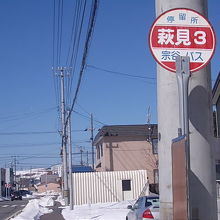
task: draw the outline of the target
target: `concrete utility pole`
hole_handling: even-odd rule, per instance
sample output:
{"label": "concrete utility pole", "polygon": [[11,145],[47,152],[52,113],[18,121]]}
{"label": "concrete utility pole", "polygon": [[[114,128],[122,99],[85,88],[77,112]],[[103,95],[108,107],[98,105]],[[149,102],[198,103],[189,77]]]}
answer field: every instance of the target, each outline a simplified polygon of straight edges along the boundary
{"label": "concrete utility pole", "polygon": [[[216,190],[215,179],[215,162],[212,145],[213,141],[213,137],[211,105],[211,83],[210,64],[208,66],[192,74],[189,84],[189,129],[190,151],[190,163],[191,169],[189,174],[190,180],[190,207],[191,219],[204,220],[210,219],[217,220]],[[178,136],[179,120],[178,89],[177,87],[176,74],[168,71],[157,64],[157,81],[158,115],[158,132],[159,140],[158,144],[159,150],[159,173],[160,207],[160,219],[167,220],[173,220],[172,187],[172,175],[171,152],[171,143],[172,139]],[[207,0],[198,0],[194,1],[190,0],[156,0],[156,14],[157,16],[166,11],[175,8],[187,8],[192,9],[206,16],[207,16]]]}
{"label": "concrete utility pole", "polygon": [[69,165],[69,192],[70,206],[70,210],[73,210],[74,209],[73,192],[73,185],[72,168],[72,147],[71,130],[71,118],[70,111],[68,111],[67,114],[69,115],[68,120],[68,127],[67,125],[68,133],[68,154],[69,158],[68,156],[69,161],[68,159]]}
{"label": "concrete utility pole", "polygon": [[67,165],[67,155],[66,138],[66,130],[65,121],[66,117],[65,110],[65,104],[64,87],[64,68],[60,68],[60,79],[61,97],[61,113],[62,131],[62,159],[63,165],[62,163],[63,173],[63,195],[65,203],[65,205],[68,205],[68,182]]}
{"label": "concrete utility pole", "polygon": [[94,132],[93,125],[93,114],[91,114],[91,140],[92,154],[92,168],[94,171],[94,150],[93,141],[94,137],[93,130]]}
{"label": "concrete utility pole", "polygon": [[16,156],[12,156],[12,157],[14,161],[13,160],[12,165],[14,165],[14,179],[15,189],[18,190],[18,188],[16,174],[17,170],[16,172],[17,168],[17,160]]}
{"label": "concrete utility pole", "polygon": [[84,153],[83,148],[84,147],[80,146],[80,159],[81,157],[80,161],[80,165],[83,166],[84,165],[83,158],[83,151]]}

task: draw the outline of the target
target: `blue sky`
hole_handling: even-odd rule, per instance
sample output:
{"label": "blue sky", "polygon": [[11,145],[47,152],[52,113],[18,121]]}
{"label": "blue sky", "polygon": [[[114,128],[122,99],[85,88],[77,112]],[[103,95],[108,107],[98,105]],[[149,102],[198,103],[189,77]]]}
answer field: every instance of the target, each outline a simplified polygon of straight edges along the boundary
{"label": "blue sky", "polygon": [[[17,156],[18,168],[23,169],[33,167],[44,167],[61,162],[59,156],[61,139],[58,133],[60,127],[58,118],[59,114],[57,107],[57,95],[55,91],[52,71],[53,31],[53,0],[23,0],[17,1],[5,0],[0,2],[0,25],[1,29],[0,54],[1,73],[0,88],[0,98],[1,102],[0,115],[0,163],[2,167],[9,166],[13,156]],[[84,73],[80,91],[75,109],[79,114],[73,113],[72,118],[72,125],[73,151],[78,152],[81,145],[85,151],[91,151],[89,140],[90,132],[82,130],[90,127],[89,113],[93,113],[95,120],[95,134],[102,125],[131,124],[142,124],[147,122],[147,110],[150,105],[151,112],[151,123],[157,123],[156,99],[156,65],[148,47],[148,33],[155,17],[154,0],[110,0],[100,0],[95,27],[87,61],[87,67]],[[73,1],[64,0],[63,28],[61,65],[65,66],[68,44],[70,37],[74,6]],[[212,81],[216,79],[219,68],[219,48],[218,43],[220,14],[219,16],[220,7],[217,1],[209,0],[209,19],[216,31],[217,43],[216,51],[212,60]],[[139,79],[115,74],[110,71],[146,77],[150,79]],[[74,164],[79,163],[79,155],[74,157]],[[31,132],[46,132],[42,134],[31,134]]]}

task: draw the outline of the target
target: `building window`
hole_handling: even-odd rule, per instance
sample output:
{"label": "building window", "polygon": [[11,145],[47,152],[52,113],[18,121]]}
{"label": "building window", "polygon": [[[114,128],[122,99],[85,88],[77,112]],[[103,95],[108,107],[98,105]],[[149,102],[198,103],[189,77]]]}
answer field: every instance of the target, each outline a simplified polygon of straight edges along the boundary
{"label": "building window", "polygon": [[101,157],[103,156],[103,145],[101,143],[100,145]]}
{"label": "building window", "polygon": [[154,183],[157,184],[159,183],[159,170],[158,169],[154,169],[153,171],[154,175]]}
{"label": "building window", "polygon": [[122,180],[122,191],[131,191],[131,180]]}
{"label": "building window", "polygon": [[98,144],[97,147],[97,159],[100,159],[100,149]]}
{"label": "building window", "polygon": [[220,161],[218,161],[220,160],[216,161],[216,180],[218,180],[219,182],[220,178]]}
{"label": "building window", "polygon": [[152,139],[152,150],[153,154],[158,154],[158,139]]}

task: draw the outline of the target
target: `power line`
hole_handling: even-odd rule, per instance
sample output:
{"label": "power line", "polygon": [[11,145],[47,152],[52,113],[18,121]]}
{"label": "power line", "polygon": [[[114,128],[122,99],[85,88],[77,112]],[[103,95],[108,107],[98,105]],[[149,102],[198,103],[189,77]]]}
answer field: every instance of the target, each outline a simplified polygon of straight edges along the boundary
{"label": "power line", "polygon": [[60,143],[54,142],[50,142],[52,143],[38,143],[32,144],[34,143],[29,143],[13,144],[2,144],[1,143],[0,148],[17,147],[32,147],[37,146],[35,147],[42,146],[60,146]]}
{"label": "power line", "polygon": [[56,109],[58,107],[50,107],[52,108],[48,108],[44,110],[37,112],[26,112],[18,114],[14,114],[6,116],[1,116],[0,119],[1,122],[6,122],[11,121],[25,119],[23,118],[27,119],[28,117],[32,118],[33,117],[39,116],[39,115],[47,113],[52,111]]}
{"label": "power line", "polygon": [[77,85],[75,92],[75,93],[70,110],[68,115],[67,116],[65,126],[66,128],[68,120],[72,112],[76,102],[79,91],[82,78],[84,70],[86,65],[86,61],[88,53],[89,46],[95,23],[96,11],[97,11],[98,1],[96,0],[94,0],[93,9],[91,15],[91,21],[88,29],[87,36],[84,49],[83,56],[81,64],[81,67],[78,80]]}
{"label": "power line", "polygon": [[86,65],[86,67],[94,69],[101,71],[107,72],[113,74],[124,76],[129,77],[143,79],[152,80],[156,80],[156,78],[154,77],[149,77],[138,75],[131,74],[122,72],[114,71],[102,68],[92,65]]}
{"label": "power line", "polygon": [[[88,116],[78,112],[74,110],[73,112],[83,117],[84,118],[89,119],[87,120],[91,120],[92,119]],[[107,124],[102,122],[95,119],[93,119],[95,123],[96,122],[103,125],[107,125]]]}
{"label": "power line", "polygon": [[[67,104],[70,105],[70,96],[72,88],[73,77],[76,69],[76,65],[79,48],[82,31],[85,16],[86,2],[87,1],[84,1],[84,5],[82,6],[82,1],[80,1],[80,6],[79,4],[76,11],[76,19],[74,19],[75,25],[73,24],[72,28],[71,41],[73,41],[70,45],[69,51],[70,53],[70,49],[72,46],[72,51],[71,56],[68,52],[68,55],[66,65],[68,66],[67,68],[70,72],[70,79],[67,88]],[[74,39],[73,37],[73,33],[75,33],[74,35]],[[83,11],[82,12],[82,7],[83,7]],[[81,14],[81,18],[80,20],[80,16]],[[69,60],[69,65],[68,63]]]}
{"label": "power line", "polygon": [[[34,131],[30,132],[0,132],[0,135],[34,135],[49,134],[56,134],[60,132],[57,131]],[[70,132],[84,132],[87,130],[83,129],[78,129],[80,130],[73,130]]]}

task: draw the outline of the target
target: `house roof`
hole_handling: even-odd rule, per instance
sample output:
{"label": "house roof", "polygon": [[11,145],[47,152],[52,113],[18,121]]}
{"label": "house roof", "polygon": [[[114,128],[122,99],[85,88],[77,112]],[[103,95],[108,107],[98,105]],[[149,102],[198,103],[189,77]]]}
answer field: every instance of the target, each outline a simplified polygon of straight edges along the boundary
{"label": "house roof", "polygon": [[146,136],[150,135],[154,137],[157,137],[157,124],[144,124],[140,125],[119,125],[103,126],[99,131],[95,137],[94,141],[94,145],[97,143],[100,138],[110,136],[118,136],[122,137],[135,136]]}
{"label": "house roof", "polygon": [[212,96],[213,100],[213,103],[215,106],[220,96],[220,71],[219,73],[215,83],[212,91],[213,97]]}
{"label": "house roof", "polygon": [[73,165],[72,168],[72,172],[76,173],[89,172],[93,172],[94,171],[91,166],[85,166],[77,165]]}

